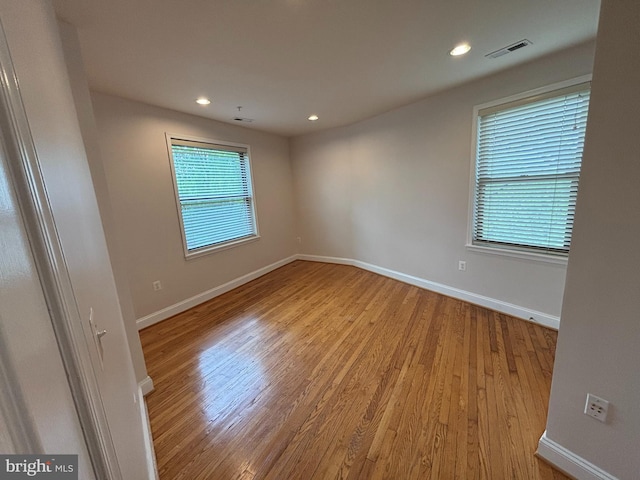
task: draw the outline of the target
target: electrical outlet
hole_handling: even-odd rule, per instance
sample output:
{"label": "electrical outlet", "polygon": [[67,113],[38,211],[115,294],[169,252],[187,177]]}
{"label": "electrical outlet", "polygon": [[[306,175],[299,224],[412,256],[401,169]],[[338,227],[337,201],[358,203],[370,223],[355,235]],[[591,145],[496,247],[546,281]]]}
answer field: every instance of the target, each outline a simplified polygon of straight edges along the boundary
{"label": "electrical outlet", "polygon": [[606,422],[607,414],[608,412],[609,402],[592,394],[587,394],[587,397],[584,412],[585,414],[594,418],[602,422]]}
{"label": "electrical outlet", "polygon": [[460,260],[458,263],[458,270],[461,271],[466,271],[466,261],[464,261]]}
{"label": "electrical outlet", "polygon": [[160,281],[154,281],[152,284],[154,292],[155,291],[158,291],[163,289],[162,285]]}
{"label": "electrical outlet", "polygon": [[297,243],[300,244],[301,244],[301,237],[296,237]]}

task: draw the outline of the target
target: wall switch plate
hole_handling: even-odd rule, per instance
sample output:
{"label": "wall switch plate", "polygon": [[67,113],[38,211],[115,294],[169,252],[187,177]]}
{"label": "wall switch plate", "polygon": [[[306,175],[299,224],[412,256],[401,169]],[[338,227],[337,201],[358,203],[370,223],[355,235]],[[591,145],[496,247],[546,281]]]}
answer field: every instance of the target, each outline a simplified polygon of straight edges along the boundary
{"label": "wall switch plate", "polygon": [[158,291],[162,289],[163,288],[161,282],[159,281],[155,281],[152,283],[153,289],[154,291]]}
{"label": "wall switch plate", "polygon": [[584,412],[585,414],[594,418],[602,422],[606,422],[607,415],[608,411],[609,403],[608,401],[596,396],[592,394],[587,394],[587,397]]}
{"label": "wall switch plate", "polygon": [[466,271],[466,261],[464,261],[460,260],[458,263],[458,270],[461,271]]}

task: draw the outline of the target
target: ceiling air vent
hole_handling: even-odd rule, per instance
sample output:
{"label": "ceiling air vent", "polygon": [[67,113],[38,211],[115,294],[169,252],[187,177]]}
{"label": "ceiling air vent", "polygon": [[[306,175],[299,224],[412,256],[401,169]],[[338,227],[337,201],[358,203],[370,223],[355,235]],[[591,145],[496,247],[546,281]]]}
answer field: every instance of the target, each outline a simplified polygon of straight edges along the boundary
{"label": "ceiling air vent", "polygon": [[497,58],[515,51],[530,45],[534,43],[526,39],[522,40],[485,55],[485,57],[490,58]]}
{"label": "ceiling air vent", "polygon": [[238,114],[237,116],[233,118],[234,121],[246,123],[250,123],[254,121],[254,119],[249,118],[241,116],[241,111],[243,107],[241,106],[237,106]]}

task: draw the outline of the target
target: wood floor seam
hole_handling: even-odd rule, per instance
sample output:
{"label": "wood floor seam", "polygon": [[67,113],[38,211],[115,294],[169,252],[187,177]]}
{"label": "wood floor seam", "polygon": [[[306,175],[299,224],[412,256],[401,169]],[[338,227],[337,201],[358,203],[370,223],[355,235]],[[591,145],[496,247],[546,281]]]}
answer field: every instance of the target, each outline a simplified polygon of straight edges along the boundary
{"label": "wood floor seam", "polygon": [[279,479],[409,479],[509,479],[564,480],[568,478],[534,456],[538,440],[544,431],[557,333],[541,326],[354,267],[298,260],[178,315],[140,331],[149,374],[156,389],[146,396],[160,479]]}

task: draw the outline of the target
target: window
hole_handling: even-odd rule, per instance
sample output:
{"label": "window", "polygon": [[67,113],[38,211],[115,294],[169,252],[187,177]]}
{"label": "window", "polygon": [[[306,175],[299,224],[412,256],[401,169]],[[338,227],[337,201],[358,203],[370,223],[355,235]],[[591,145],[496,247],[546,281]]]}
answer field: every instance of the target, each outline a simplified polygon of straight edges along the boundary
{"label": "window", "polygon": [[253,239],[258,237],[256,225],[248,148],[244,146],[212,141],[203,141],[167,135],[167,142],[169,147],[179,214],[181,220],[185,254],[187,257]]}
{"label": "window", "polygon": [[477,108],[477,123],[472,245],[562,257],[568,255],[571,238],[588,109],[590,89],[588,82],[549,92],[521,98],[505,103]]}

